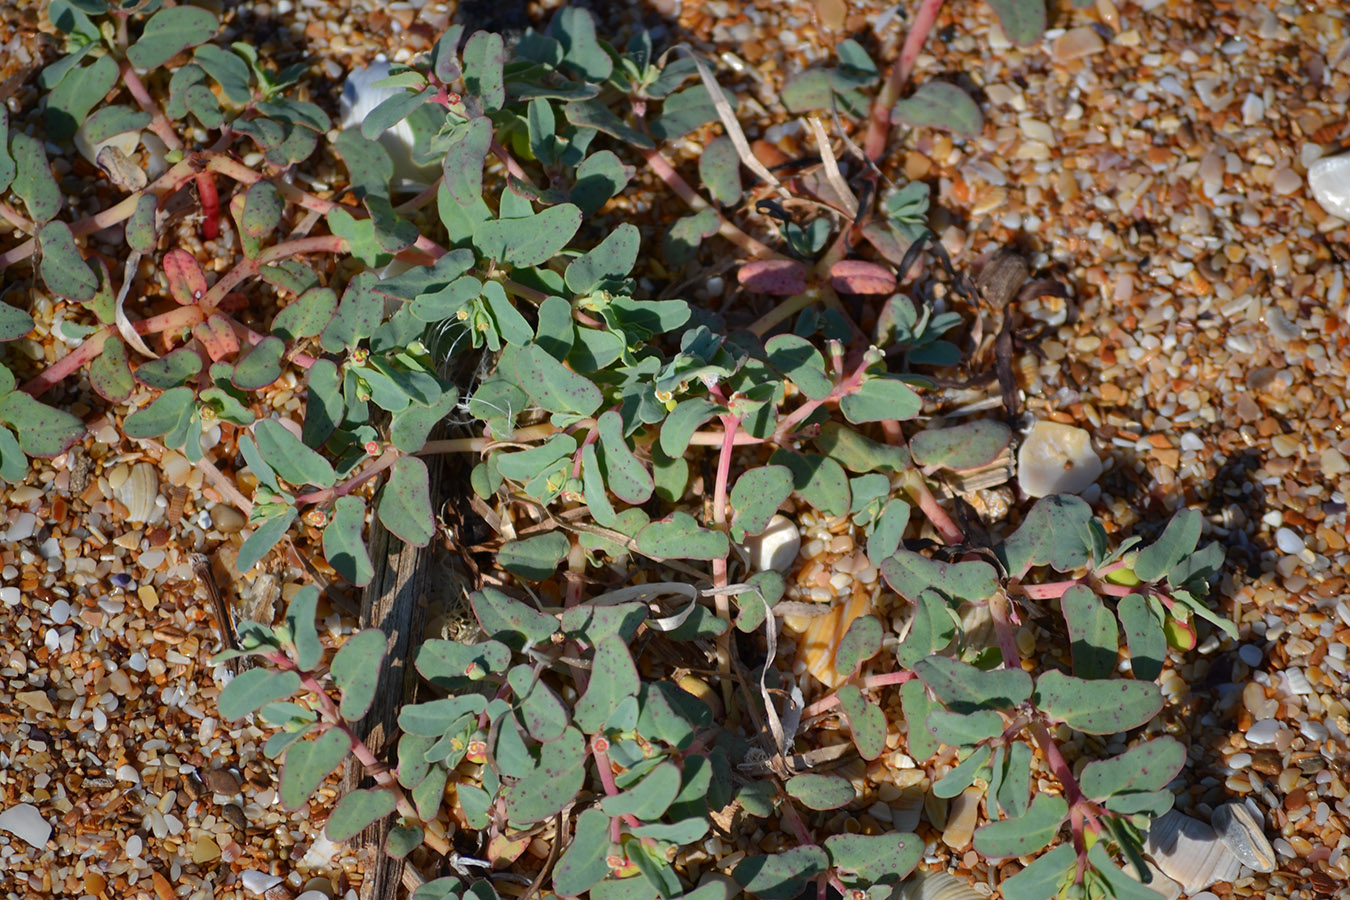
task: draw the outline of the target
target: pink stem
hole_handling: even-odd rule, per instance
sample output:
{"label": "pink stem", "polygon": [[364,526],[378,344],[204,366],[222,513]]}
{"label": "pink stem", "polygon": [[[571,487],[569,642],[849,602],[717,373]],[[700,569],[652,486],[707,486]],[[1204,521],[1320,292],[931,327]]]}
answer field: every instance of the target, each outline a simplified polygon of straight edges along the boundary
{"label": "pink stem", "polygon": [[649,168],[659,177],[693,210],[713,209],[719,219],[719,234],[756,258],[775,259],[785,258],[752,237],[724,217],[690,186],[682,178],[668,160],[656,149],[642,151]]}
{"label": "pink stem", "polygon": [[389,468],[404,454],[392,446],[374,461],[370,463],[360,472],[345,482],[334,487],[299,495],[295,499],[297,506],[311,504],[321,504],[349,494],[367,481],[377,476]]}
{"label": "pink stem", "polygon": [[119,69],[122,80],[142,110],[152,117],[150,128],[170,151],[182,151],[184,146],[171,124],[160,110],[131,64],[124,59]]}

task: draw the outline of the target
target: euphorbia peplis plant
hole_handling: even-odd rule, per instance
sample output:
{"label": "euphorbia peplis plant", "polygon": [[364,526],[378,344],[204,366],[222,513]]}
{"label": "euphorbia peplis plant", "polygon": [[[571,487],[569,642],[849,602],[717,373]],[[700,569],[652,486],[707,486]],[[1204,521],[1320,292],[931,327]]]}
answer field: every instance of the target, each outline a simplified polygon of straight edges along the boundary
{"label": "euphorbia peplis plant", "polygon": [[[312,587],[299,591],[282,626],[246,625],[243,645],[269,665],[240,674],[221,695],[223,716],[257,714],[281,729],[266,750],[283,761],[282,802],[296,808],[350,752],[371,768],[381,786],[344,797],[327,826],[337,840],[397,810],[392,853],[449,849],[426,824],[448,811],[496,867],[518,866],[528,838],[549,834],[557,864],[527,871],[565,897],[726,896],[727,884],[691,885],[680,862],[738,814],[774,820],[791,847],[741,860],[730,875],[754,896],[794,897],[805,887],[878,897],[916,865],[922,843],[911,834],[821,836],[834,811],[861,801],[850,780],[818,771],[791,680],[775,667],[784,577],[744,571],[735,550],[786,507],[850,523],[887,581],[914,609],[892,663],[880,619],[862,613],[847,626],[831,665],[843,683],[805,711],[840,718],[862,760],[880,759],[890,730],[882,692],[899,684],[910,754],[932,765],[940,797],[980,784],[1005,817],[978,831],[975,848],[991,858],[1036,853],[1069,825],[1069,837],[1003,888],[1029,900],[1059,891],[1125,895],[1113,859],[1138,853],[1137,827],[1168,806],[1162,788],[1178,768],[1175,744],[1157,738],[1073,775],[1050,728],[1109,733],[1145,726],[1162,704],[1156,687],[1167,640],[1191,635],[1218,551],[1196,551],[1198,517],[1182,515],[1153,547],[1112,553],[1081,500],[1043,500],[1005,543],[977,548],[937,498],[936,481],[994,463],[1013,438],[1006,425],[985,420],[945,429],[920,428],[925,378],[910,367],[956,363],[958,315],[894,292],[928,210],[926,186],[876,191],[891,117],[912,119],[934,96],[888,96],[908,79],[908,48],[869,104],[879,71],[857,44],[843,45],[822,102],[867,115],[866,166],[847,178],[819,121],[810,120],[823,169],[780,181],[749,153],[732,101],[697,56],[657,59],[645,31],[618,49],[599,39],[589,13],[568,7],[509,51],[498,35],[449,29],[429,56],[392,72],[400,92],[332,145],[350,173],[350,203],[296,188],[286,171],[311,155],[330,123],[320,107],[287,95],[300,71],[269,72],[246,45],[217,46],[215,18],[195,7],[100,0],[52,0],[51,19],[69,38],[68,55],[46,70],[48,139],[103,141],[148,131],[164,148],[164,168],[106,145],[96,155],[120,200],[74,223],[60,219],[64,200],[38,137],[0,126],[0,214],[29,237],[0,254],[0,269],[36,258],[35,278],[81,324],[77,347],[22,386],[1,373],[1,476],[23,477],[27,455],[57,455],[81,436],[81,422],[35,399],[82,371],[107,404],[137,403],[122,425],[127,437],[180,449],[253,524],[236,561],[246,571],[303,519],[338,573],[361,585],[373,572],[364,537],[369,508],[398,538],[422,546],[436,529],[423,453],[475,451],[472,487],[508,536],[494,549],[508,582],[472,594],[477,639],[426,642],[416,666],[442,697],[404,708],[396,768],[366,753],[347,724],[365,712],[386,645],[378,631],[354,635],[324,668]],[[749,290],[788,297],[741,331],[682,300],[644,298],[643,236],[637,226],[595,227],[637,170],[620,153],[647,167],[693,210],[661,239],[666,267],[677,270],[715,233],[747,256],[739,280]],[[464,402],[476,435],[428,444],[431,428],[461,403],[426,348],[443,336],[490,355],[485,375]],[[1072,672],[1027,672],[1013,633],[1022,605],[1058,601],[1072,645]],[[413,125],[415,162],[441,162],[443,177],[412,199],[396,198],[381,132],[406,118]],[[687,183],[660,147],[717,121],[727,134],[708,143],[698,174],[718,209]],[[732,220],[744,166],[765,181],[756,205],[778,236],[761,240]],[[302,420],[276,415],[261,394],[286,376],[307,388]],[[248,495],[218,465],[201,436],[218,428],[249,470]],[[971,645],[956,623],[964,606],[988,606],[998,650]],[[491,879],[447,878],[422,888],[421,897],[494,897]],[[121,225],[129,251],[120,265],[79,247],[79,238]],[[638,564],[679,568],[682,580],[603,590]],[[714,685],[666,681],[672,645],[699,661]],[[196,189],[204,246],[171,219],[174,197]],[[882,296],[870,335],[851,318],[840,294]],[[763,665],[745,669],[731,628],[765,634]],[[786,211],[798,192],[824,198],[835,212],[804,222]],[[21,339],[33,320],[9,304],[0,308],[0,339]],[[1028,798],[1037,753],[1062,792]],[[1125,632],[1133,679],[1116,679],[1117,618]],[[884,261],[850,257],[861,235]],[[327,279],[326,256],[358,274]],[[206,253],[226,258],[213,279]],[[1046,565],[1068,580],[1043,581]]]}

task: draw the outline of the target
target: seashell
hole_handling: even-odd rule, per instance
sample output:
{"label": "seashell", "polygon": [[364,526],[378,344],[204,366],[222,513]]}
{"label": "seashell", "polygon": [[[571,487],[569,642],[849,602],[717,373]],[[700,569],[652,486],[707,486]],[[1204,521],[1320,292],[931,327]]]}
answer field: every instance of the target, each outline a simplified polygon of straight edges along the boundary
{"label": "seashell", "polygon": [[1240,875],[1242,862],[1218,837],[1213,828],[1198,820],[1184,815],[1174,809],[1151,823],[1145,848],[1163,873],[1180,884],[1185,895],[1193,894],[1215,883],[1233,881]]}
{"label": "seashell", "polygon": [[1327,213],[1343,219],[1350,219],[1350,152],[1319,159],[1308,167],[1308,181],[1311,192],[1318,203]]}
{"label": "seashell", "polygon": [[1246,866],[1257,872],[1265,873],[1274,872],[1276,865],[1274,851],[1258,821],[1245,804],[1230,802],[1216,808],[1211,817],[1211,823],[1220,841]]}
{"label": "seashell", "polygon": [[134,523],[147,523],[155,510],[159,489],[159,480],[156,468],[148,462],[140,462],[131,467],[126,481],[117,488],[117,498],[128,509],[127,520]]}
{"label": "seashell", "polygon": [[240,881],[247,892],[256,895],[262,895],[281,884],[283,880],[282,876],[277,876],[256,870],[246,870],[240,873]]}
{"label": "seashell", "polygon": [[834,661],[840,642],[854,620],[871,612],[872,608],[870,593],[856,584],[847,598],[834,604],[828,613],[809,620],[798,641],[797,662],[803,664],[813,677],[830,689],[837,687],[845,681],[845,676],[835,670]]}
{"label": "seashell", "polygon": [[895,889],[891,896],[891,900],[987,900],[986,896],[975,890],[969,882],[945,872],[915,872]]}
{"label": "seashell", "polygon": [[[1182,886],[1167,876],[1151,861],[1145,859],[1145,864],[1151,875],[1151,880],[1147,883],[1147,887],[1161,894],[1165,900],[1180,900],[1182,893]],[[1136,881],[1134,867],[1127,863],[1123,867],[1124,873]]]}
{"label": "seashell", "polygon": [[1028,496],[1040,498],[1055,493],[1081,493],[1094,483],[1103,471],[1103,465],[1093,448],[1090,434],[1083,429],[1048,421],[1038,421],[1022,444],[1018,452],[1018,484]]}
{"label": "seashell", "polygon": [[765,530],[757,535],[747,537],[743,545],[752,569],[756,571],[773,570],[786,573],[796,560],[801,548],[801,536],[797,525],[785,516],[776,513],[770,520]]}
{"label": "seashell", "polygon": [[[346,80],[339,100],[340,128],[346,130],[360,127],[369,113],[389,97],[404,94],[404,89],[374,86],[390,75],[391,65],[386,61],[375,61],[371,65],[351,71]],[[416,192],[433,183],[441,171],[441,164],[419,165],[413,159],[414,133],[408,120],[404,119],[378,136],[377,140],[387,152],[394,166],[393,188],[401,191]]]}

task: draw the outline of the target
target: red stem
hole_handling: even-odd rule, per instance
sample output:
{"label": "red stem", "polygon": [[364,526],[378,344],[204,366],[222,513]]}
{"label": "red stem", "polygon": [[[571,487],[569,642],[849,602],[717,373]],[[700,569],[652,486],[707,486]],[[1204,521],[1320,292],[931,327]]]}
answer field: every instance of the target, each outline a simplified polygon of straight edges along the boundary
{"label": "red stem", "polygon": [[220,202],[212,173],[208,171],[202,171],[196,177],[196,183],[203,214],[202,235],[204,240],[215,240],[219,235]]}

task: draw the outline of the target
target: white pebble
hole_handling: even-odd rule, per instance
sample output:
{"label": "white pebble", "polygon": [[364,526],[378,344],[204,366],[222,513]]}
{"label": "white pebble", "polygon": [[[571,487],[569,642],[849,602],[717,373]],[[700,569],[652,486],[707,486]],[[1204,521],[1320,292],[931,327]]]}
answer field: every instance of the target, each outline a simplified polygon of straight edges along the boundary
{"label": "white pebble", "polygon": [[37,531],[38,521],[34,514],[25,511],[17,516],[5,535],[5,540],[9,542],[16,542],[26,540]]}
{"label": "white pebble", "polygon": [[245,889],[251,893],[261,895],[282,882],[283,878],[279,876],[275,876],[256,870],[247,870],[240,873],[240,879]]}
{"label": "white pebble", "polygon": [[126,840],[125,851],[128,857],[133,859],[139,857],[143,849],[143,839],[138,835],[133,835]]}
{"label": "white pebble", "polygon": [[802,546],[801,536],[798,528],[789,518],[777,513],[771,519],[765,531],[758,535],[747,537],[744,546],[752,569],[759,571],[775,570],[781,572],[788,571],[796,559]]}
{"label": "white pebble", "polygon": [[1308,719],[1302,722],[1300,726],[1300,731],[1303,736],[1309,740],[1319,744],[1325,742],[1329,737],[1329,732],[1325,725],[1320,721]]}
{"label": "white pebble", "polygon": [[136,784],[140,784],[140,776],[136,769],[129,764],[124,764],[116,770],[115,777],[120,781],[124,781]]}
{"label": "white pebble", "polygon": [[18,587],[5,587],[0,589],[0,601],[6,605],[12,607],[17,606],[21,601],[21,593]]}
{"label": "white pebble", "polygon": [[1238,650],[1238,655],[1242,662],[1253,668],[1259,665],[1263,658],[1263,654],[1258,646],[1251,644],[1244,644]]}
{"label": "white pebble", "polygon": [[1093,448],[1090,434],[1084,429],[1048,421],[1038,421],[1018,451],[1018,482],[1024,492],[1030,497],[1042,497],[1057,493],[1080,493],[1093,484],[1103,471],[1103,465]]}
{"label": "white pebble", "polygon": [[1350,219],[1350,153],[1343,153],[1338,155],[1319,159],[1308,168],[1308,182],[1314,197],[1327,213],[1345,219]]}
{"label": "white pebble", "polygon": [[1204,449],[1204,441],[1197,435],[1193,432],[1188,431],[1182,434],[1180,440],[1180,446],[1183,451],[1192,452],[1198,452]]}
{"label": "white pebble", "polygon": [[1237,770],[1245,768],[1251,764],[1253,758],[1249,753],[1241,752],[1232,755],[1228,758],[1227,762],[1230,768]]}
{"label": "white pebble", "polygon": [[1287,688],[1294,694],[1303,695],[1308,695],[1315,692],[1301,668],[1291,667],[1284,670],[1283,674]]}
{"label": "white pebble", "polygon": [[1281,726],[1278,720],[1268,718],[1259,720],[1253,723],[1244,736],[1249,743],[1260,745],[1273,743]]}
{"label": "white pebble", "polygon": [[39,850],[44,849],[52,831],[52,827],[42,815],[37,807],[29,803],[20,803],[0,813],[0,830],[8,831]]}
{"label": "white pebble", "polygon": [[50,607],[49,612],[50,617],[53,623],[58,625],[66,623],[69,620],[72,607],[67,600],[59,599]]}
{"label": "white pebble", "polygon": [[1276,543],[1281,552],[1290,555],[1296,555],[1302,552],[1306,546],[1303,540],[1292,528],[1282,527],[1276,530]]}

